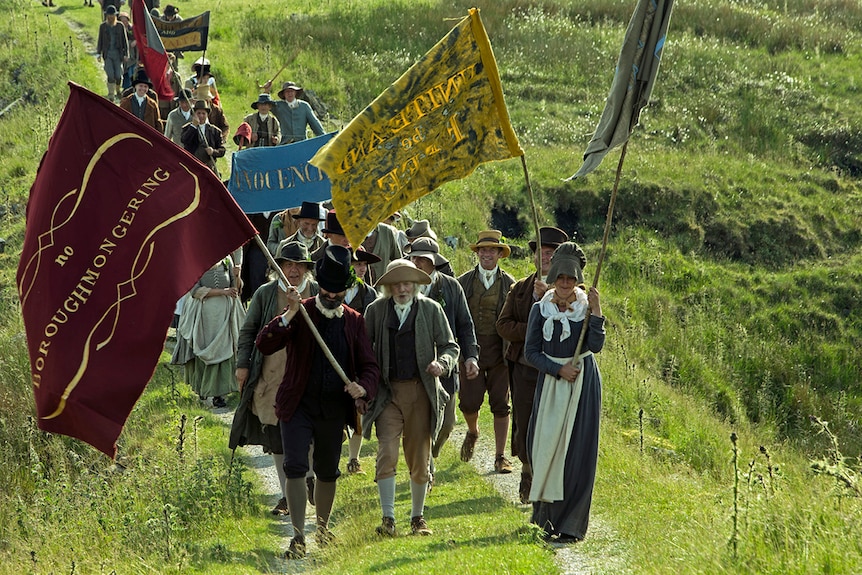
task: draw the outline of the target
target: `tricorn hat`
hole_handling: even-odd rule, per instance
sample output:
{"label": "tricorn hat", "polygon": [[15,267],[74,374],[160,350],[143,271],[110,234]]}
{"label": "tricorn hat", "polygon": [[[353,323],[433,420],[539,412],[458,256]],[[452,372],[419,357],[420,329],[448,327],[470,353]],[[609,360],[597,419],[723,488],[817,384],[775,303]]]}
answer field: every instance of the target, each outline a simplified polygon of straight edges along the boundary
{"label": "tricorn hat", "polygon": [[355,274],[351,273],[351,250],[339,245],[330,245],[325,248],[323,257],[317,261],[315,269],[315,278],[320,288],[332,293],[340,293],[351,287],[355,282]]}
{"label": "tricorn hat", "polygon": [[326,215],[325,221],[325,225],[322,231],[324,233],[334,234],[339,235],[346,236],[346,235],[341,225],[336,216],[335,210],[329,210]]}
{"label": "tricorn hat", "polygon": [[394,259],[387,266],[386,271],[377,281],[375,285],[389,285],[404,282],[412,282],[420,284],[431,284],[431,277],[423,271],[417,268],[411,261],[404,259]]}
{"label": "tricorn hat", "polygon": [[201,110],[205,110],[209,115],[210,109],[210,104],[205,100],[196,100],[192,108],[193,111]]}
{"label": "tricorn hat", "polygon": [[320,217],[320,208],[319,203],[303,201],[299,212],[291,215],[292,219],[312,219],[320,221],[325,219]]}
{"label": "tricorn hat", "polygon": [[405,247],[405,254],[410,257],[425,257],[431,259],[435,267],[449,263],[448,260],[439,253],[439,244],[433,239],[429,237],[421,237],[416,239],[410,244]]}
{"label": "tricorn hat", "polygon": [[259,104],[269,104],[270,106],[275,105],[276,101],[272,99],[268,93],[260,93],[258,99],[258,100],[252,103],[251,106],[254,109],[258,109]]}
{"label": "tricorn hat", "polygon": [[301,242],[286,240],[281,241],[276,252],[276,257],[274,258],[277,263],[287,262],[304,263],[308,265],[309,270],[314,263],[311,259],[307,246]]}
{"label": "tricorn hat", "polygon": [[148,76],[146,72],[143,68],[139,68],[136,73],[132,81],[132,86],[142,83],[147,84],[149,88],[153,88],[153,85]]}
{"label": "tricorn hat", "polygon": [[277,93],[278,97],[284,100],[284,92],[288,89],[293,89],[297,94],[297,95],[303,91],[303,88],[291,81],[288,81],[283,83],[281,90]]}
{"label": "tricorn hat", "polygon": [[560,275],[564,275],[575,278],[579,284],[584,282],[583,269],[587,262],[585,254],[580,246],[574,242],[563,242],[556,250],[552,257],[547,276],[547,283],[554,283]]}
{"label": "tricorn hat", "polygon": [[431,228],[428,220],[418,220],[413,222],[412,226],[404,232],[410,240],[421,237],[429,237],[436,240],[438,238]]}
{"label": "tricorn hat", "polygon": [[502,257],[505,258],[509,256],[511,252],[511,248],[506,244],[501,242],[502,234],[499,230],[484,230],[479,233],[478,240],[475,244],[470,244],[470,249],[476,253],[481,247],[489,247],[500,248],[502,251]]}
{"label": "tricorn hat", "polygon": [[[545,226],[539,229],[540,246],[546,246],[556,248],[561,244],[569,240],[568,235],[562,230],[558,228]],[[530,240],[529,245],[530,249],[535,252],[536,250],[536,240]]]}

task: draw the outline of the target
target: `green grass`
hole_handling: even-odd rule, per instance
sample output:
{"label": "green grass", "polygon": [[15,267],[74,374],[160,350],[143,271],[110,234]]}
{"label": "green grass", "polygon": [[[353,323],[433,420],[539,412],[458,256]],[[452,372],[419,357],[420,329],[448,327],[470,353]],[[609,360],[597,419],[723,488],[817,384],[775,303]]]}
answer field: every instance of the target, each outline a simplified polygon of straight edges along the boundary
{"label": "green grass", "polygon": [[[601,284],[609,343],[599,358],[604,378],[603,428],[594,510],[602,525],[578,548],[601,573],[856,573],[861,565],[860,500],[833,475],[812,471],[812,460],[839,461],[857,483],[860,471],[862,388],[860,290],[862,127],[856,110],[860,92],[862,9],[847,0],[701,1],[676,4],[656,90],[628,147]],[[0,111],[21,97],[0,119],[0,234],[7,242],[0,259],[0,521],[0,572],[267,573],[292,569],[279,559],[279,536],[245,465],[229,470],[225,427],[200,409],[190,391],[161,367],[121,436],[122,474],[86,445],[36,430],[28,362],[14,281],[23,235],[27,193],[73,80],[101,95],[104,75],[65,21],[77,21],[92,38],[99,21],[98,11],[66,0],[54,11],[22,0],[0,0]],[[588,282],[595,270],[619,153],[614,150],[590,178],[569,183],[603,108],[623,33],[634,4],[631,0],[466,2],[353,0],[235,2],[186,0],[183,14],[214,11],[209,52],[229,121],[235,128],[257,96],[257,86],[295,56],[277,82],[291,79],[314,90],[331,111],[325,125],[332,130],[345,124],[445,34],[473,3],[479,6],[497,58],[513,126],[524,149],[540,221],[573,231],[589,257]],[[467,466],[443,454],[441,483],[428,502],[434,538],[379,542],[368,536],[379,520],[375,490],[369,480],[349,476],[340,484],[334,519],[342,544],[316,556],[314,572],[451,572],[472,564],[476,572],[556,572],[549,549],[535,542],[521,510],[505,503]],[[483,165],[467,179],[449,184],[402,210],[408,218],[428,218],[439,235],[457,237],[459,249],[442,248],[458,272],[476,263],[466,247],[486,226],[501,225],[490,209],[508,210],[516,225],[505,233],[513,245],[527,246],[533,217],[519,160]],[[739,434],[738,550],[731,546],[733,506],[730,433]],[[513,258],[503,265],[518,278],[532,272],[529,260]],[[181,415],[188,417],[183,461],[176,450]],[[398,518],[406,517],[405,485],[399,485]],[[828,420],[836,445],[810,418]],[[180,64],[184,76],[198,54],[189,54]],[[777,468],[770,479],[761,444]],[[365,444],[365,467],[371,469],[373,444]]]}

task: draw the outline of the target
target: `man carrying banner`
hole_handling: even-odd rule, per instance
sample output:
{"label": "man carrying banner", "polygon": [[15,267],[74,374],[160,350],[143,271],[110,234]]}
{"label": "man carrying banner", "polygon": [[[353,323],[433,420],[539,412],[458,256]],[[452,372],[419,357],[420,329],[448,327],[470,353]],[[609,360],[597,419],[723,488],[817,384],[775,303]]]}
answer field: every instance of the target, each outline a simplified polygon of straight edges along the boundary
{"label": "man carrying banner", "polygon": [[[274,113],[280,122],[282,133],[280,144],[283,145],[307,139],[307,127],[311,129],[315,136],[320,136],[324,134],[323,128],[310,105],[298,97],[304,89],[292,82],[285,82],[278,94],[280,101],[274,101]],[[272,85],[271,80],[264,84],[263,91],[269,95]]]}
{"label": "man carrying banner", "polygon": [[[344,294],[353,282],[350,250],[340,246],[330,246],[315,268],[320,292],[315,298],[302,300],[295,287],[287,287],[287,311],[271,321],[258,335],[256,343],[259,350],[267,356],[285,348],[287,355],[283,377],[276,396],[276,412],[279,418],[285,455],[285,471],[287,478],[287,501],[294,532],[286,557],[294,559],[305,557],[306,474],[309,469],[308,452],[310,444],[314,441],[313,466],[317,479],[314,496],[317,519],[316,539],[319,545],[329,544],[334,537],[328,526],[335,495],[344,425],[355,426],[354,409],[364,411],[368,402],[375,397],[380,371],[373,353],[362,316],[354,310],[343,305]],[[301,305],[350,381],[346,386],[316,342],[307,322],[297,316]]]}
{"label": "man carrying banner", "polygon": [[183,128],[181,138],[184,148],[209,167],[216,175],[220,177],[216,164],[216,159],[224,156],[226,152],[223,142],[221,131],[210,123],[208,117],[210,109],[206,100],[199,100],[194,103],[193,111],[194,115],[192,122]]}

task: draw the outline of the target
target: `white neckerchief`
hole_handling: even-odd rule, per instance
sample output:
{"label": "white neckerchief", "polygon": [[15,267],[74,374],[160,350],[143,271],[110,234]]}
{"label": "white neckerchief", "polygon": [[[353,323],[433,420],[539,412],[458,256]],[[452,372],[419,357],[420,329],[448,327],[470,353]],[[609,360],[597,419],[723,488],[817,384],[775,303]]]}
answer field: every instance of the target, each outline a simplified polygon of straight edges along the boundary
{"label": "white neckerchief", "polygon": [[[297,286],[295,286],[297,290],[301,295],[305,289],[308,281],[308,277],[303,277],[302,282]],[[278,279],[278,286],[282,291],[287,292],[287,286],[280,277]]]}
{"label": "white neckerchief", "polygon": [[258,115],[261,120],[265,122],[268,118],[269,116],[268,112],[267,114],[263,114],[259,112],[258,111]]}
{"label": "white neckerchief", "polygon": [[323,306],[320,300],[319,294],[315,296],[315,305],[318,311],[325,317],[329,319],[338,318],[342,317],[344,312],[343,305],[338,305],[340,306],[334,309],[329,309]]}
{"label": "white neckerchief", "polygon": [[490,289],[495,282],[497,273],[499,266],[495,266],[492,270],[486,270],[479,265],[478,269],[480,273],[480,279],[486,290]]}
{"label": "white neckerchief", "polygon": [[582,289],[575,287],[576,298],[574,302],[570,303],[566,311],[560,311],[558,307],[551,300],[555,293],[555,289],[549,289],[539,302],[541,315],[546,318],[542,329],[544,341],[551,341],[553,333],[553,325],[554,321],[560,321],[562,328],[559,342],[566,340],[571,334],[569,322],[576,322],[581,321],[585,318],[588,305],[587,295]]}
{"label": "white neckerchief", "polygon": [[420,290],[423,295],[428,296],[433,286],[437,279],[438,273],[435,269],[430,275],[431,280],[430,284],[420,285]]}
{"label": "white neckerchief", "polygon": [[142,97],[137,95],[137,93],[133,94],[137,100],[139,106],[143,106],[145,101],[146,101],[147,97],[146,95]]}
{"label": "white neckerchief", "polygon": [[409,303],[405,304],[401,304],[393,302],[394,304],[395,311],[399,320],[399,329],[402,327],[408,316],[410,312],[414,299],[411,299]]}
{"label": "white neckerchief", "polygon": [[182,114],[185,119],[185,120],[189,120],[191,116],[191,109],[188,111],[184,111],[181,109],[180,108],[180,113]]}
{"label": "white neckerchief", "polygon": [[312,236],[311,238],[306,238],[302,233],[301,230],[298,234],[298,238],[306,245],[306,247],[310,248],[314,242],[316,238],[316,236]]}
{"label": "white neckerchief", "polygon": [[294,99],[293,101],[289,102],[286,101],[287,105],[292,109],[294,109],[298,108],[299,104],[299,99]]}

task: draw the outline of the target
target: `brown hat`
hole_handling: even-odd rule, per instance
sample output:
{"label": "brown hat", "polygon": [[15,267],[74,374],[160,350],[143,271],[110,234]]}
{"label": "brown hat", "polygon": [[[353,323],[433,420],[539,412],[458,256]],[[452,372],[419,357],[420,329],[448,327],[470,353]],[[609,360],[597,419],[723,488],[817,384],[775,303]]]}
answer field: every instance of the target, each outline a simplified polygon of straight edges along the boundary
{"label": "brown hat", "polygon": [[438,238],[431,228],[428,220],[418,220],[413,222],[412,226],[404,232],[410,240],[421,237],[428,237],[436,240]]}
{"label": "brown hat", "polygon": [[[553,227],[541,227],[539,230],[540,245],[544,247],[544,246],[556,248],[561,244],[569,240],[568,235],[563,230]],[[536,240],[530,240],[529,245],[530,249],[535,252],[536,250]]]}
{"label": "brown hat", "polygon": [[307,247],[304,243],[285,239],[280,242],[274,259],[278,263],[286,262],[305,263],[310,270],[314,263],[311,259]]}
{"label": "brown hat", "polygon": [[375,285],[389,285],[404,282],[413,282],[419,284],[431,284],[431,277],[423,271],[418,269],[413,263],[405,259],[397,259],[391,261],[387,266],[386,271],[377,281]]}
{"label": "brown hat", "polygon": [[209,103],[205,100],[196,100],[192,108],[193,111],[204,110],[208,113],[210,112],[210,107]]}
{"label": "brown hat", "polygon": [[485,230],[479,233],[478,240],[475,244],[470,244],[470,249],[476,253],[481,247],[492,247],[499,248],[503,251],[501,257],[505,258],[509,256],[511,252],[511,249],[508,245],[501,242],[502,232],[498,230]]}
{"label": "brown hat", "polygon": [[439,245],[436,241],[429,237],[419,237],[410,244],[406,246],[404,250],[406,255],[410,257],[425,257],[431,259],[435,267],[449,263],[446,258],[439,254]]}
{"label": "brown hat", "polygon": [[288,81],[283,83],[281,90],[277,93],[278,97],[284,100],[285,98],[283,94],[287,89],[292,89],[299,95],[304,89],[291,81]]}

